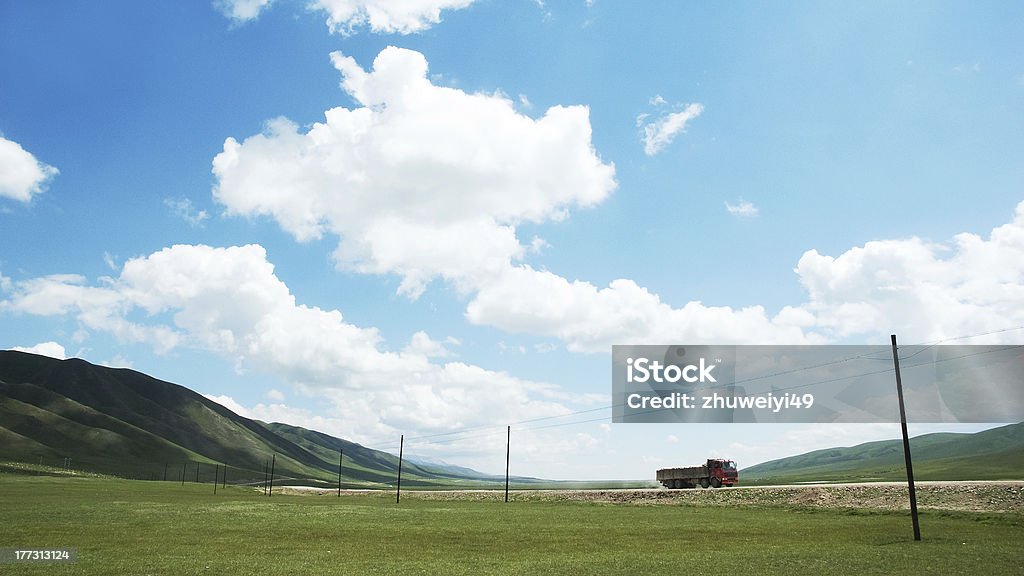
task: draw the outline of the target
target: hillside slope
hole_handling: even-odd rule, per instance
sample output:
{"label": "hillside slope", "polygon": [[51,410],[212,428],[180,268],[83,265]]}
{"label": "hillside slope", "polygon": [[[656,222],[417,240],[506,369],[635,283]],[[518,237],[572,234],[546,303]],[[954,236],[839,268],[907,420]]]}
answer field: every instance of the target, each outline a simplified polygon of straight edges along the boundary
{"label": "hillside slope", "polygon": [[[351,482],[393,483],[398,463],[395,456],[321,433],[283,424],[268,424],[243,417],[189,389],[132,370],[106,368],[78,359],[61,360],[15,351],[0,351],[0,460],[20,462],[61,462],[70,456],[73,468],[128,477],[163,478],[168,468],[173,472],[196,462],[211,475],[216,462],[230,466],[233,481],[260,480],[267,460],[275,454],[277,475],[328,482],[336,480],[339,448],[345,452],[344,477]],[[403,483],[424,485],[490,481],[486,475],[462,469],[403,464]],[[168,477],[177,478],[178,471]]]}
{"label": "hillside slope", "polygon": [[[937,433],[915,437],[910,440],[915,476],[918,480],[987,480],[1024,478],[1024,423],[1017,423],[971,434]],[[824,481],[901,480],[906,478],[902,440],[896,439],[866,443],[850,447],[824,449],[764,463],[741,470],[741,477],[746,482],[799,482]]]}

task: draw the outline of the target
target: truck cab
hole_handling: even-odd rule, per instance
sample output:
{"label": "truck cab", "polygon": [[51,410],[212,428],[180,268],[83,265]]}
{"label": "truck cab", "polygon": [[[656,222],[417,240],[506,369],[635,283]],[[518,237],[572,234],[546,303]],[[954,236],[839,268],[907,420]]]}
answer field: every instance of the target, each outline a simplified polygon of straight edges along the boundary
{"label": "truck cab", "polygon": [[709,471],[709,478],[716,478],[718,482],[711,480],[712,485],[717,484],[727,486],[731,486],[738,483],[738,470],[735,462],[731,460],[713,459],[709,459],[706,465]]}

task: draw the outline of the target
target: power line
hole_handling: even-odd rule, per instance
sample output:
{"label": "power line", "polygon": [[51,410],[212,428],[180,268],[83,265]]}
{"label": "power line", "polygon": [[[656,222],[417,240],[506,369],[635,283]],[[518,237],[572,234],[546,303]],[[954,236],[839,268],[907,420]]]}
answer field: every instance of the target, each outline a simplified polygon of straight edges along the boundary
{"label": "power line", "polygon": [[911,358],[941,343],[967,339],[1019,330],[1024,329],[1024,326],[1016,326],[1018,327],[1006,328],[982,333],[946,338],[934,341],[925,345],[922,349],[907,357],[905,359]]}
{"label": "power line", "polygon": [[[564,418],[601,411],[611,410],[624,406],[623,403],[582,410],[562,414],[526,419],[511,422],[501,425],[483,425],[452,431],[409,438],[409,440],[420,440],[465,434],[476,431],[492,429],[499,430],[507,426],[515,426],[549,420]],[[734,381],[731,385],[809,370],[866,357],[875,353],[871,352],[810,366],[785,371],[773,374],[759,376],[740,381]],[[604,420],[608,417],[603,417],[599,419],[554,424],[537,427],[526,428],[523,430],[531,430],[551,428]],[[390,445],[379,449],[386,450],[397,448],[397,446]],[[439,441],[437,442],[428,442],[425,444],[441,444],[446,442]],[[708,387],[699,390],[708,390],[715,387]],[[636,412],[640,415],[647,412]],[[658,409],[650,411],[659,411],[663,409]],[[461,440],[466,438],[455,439]]]}
{"label": "power line", "polygon": [[[507,427],[565,418],[623,407],[625,402],[611,405],[560,414],[508,422],[500,425],[482,425],[444,432],[413,437],[408,440],[432,440],[423,445],[446,444],[496,435]],[[890,360],[886,358],[870,358],[878,352],[872,352],[856,355],[808,366],[748,378],[718,385],[696,389],[695,391],[705,391],[802,372],[848,362],[859,359]],[[937,345],[942,343],[1020,330],[1024,330],[1024,326],[1017,326],[985,332],[946,338],[926,344],[903,345],[898,348],[925,346],[903,359],[908,360]],[[787,391],[849,379],[893,372],[893,368],[880,370],[839,377],[775,389],[771,392]],[[606,416],[599,418],[521,428],[524,431],[545,429],[577,425],[608,420]],[[983,354],[1007,350],[1021,347],[1015,344],[1005,348],[985,351],[905,366],[904,368],[911,368]],[[483,430],[492,430],[489,434],[450,438],[446,437],[460,436]],[[632,413],[636,415],[666,410],[666,407]],[[751,396],[767,394],[769,392],[755,392],[741,396]],[[397,447],[387,446],[379,450],[393,449]],[[444,440],[434,440],[436,438],[447,438]]]}

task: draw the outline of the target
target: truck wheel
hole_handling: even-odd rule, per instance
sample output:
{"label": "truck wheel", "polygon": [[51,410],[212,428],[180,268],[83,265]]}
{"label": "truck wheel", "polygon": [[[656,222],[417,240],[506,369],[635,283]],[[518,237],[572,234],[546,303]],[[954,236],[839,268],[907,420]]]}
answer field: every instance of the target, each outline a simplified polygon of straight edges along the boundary
{"label": "truck wheel", "polygon": [[719,488],[723,485],[722,484],[720,479],[716,477],[712,478],[711,477],[710,483],[711,481],[711,486],[715,488]]}
{"label": "truck wheel", "polygon": [[681,489],[683,487],[683,483],[681,479],[675,479],[673,482],[673,488],[677,489]]}
{"label": "truck wheel", "polygon": [[699,482],[701,487],[704,489],[708,488],[710,484],[707,478],[701,478]]}

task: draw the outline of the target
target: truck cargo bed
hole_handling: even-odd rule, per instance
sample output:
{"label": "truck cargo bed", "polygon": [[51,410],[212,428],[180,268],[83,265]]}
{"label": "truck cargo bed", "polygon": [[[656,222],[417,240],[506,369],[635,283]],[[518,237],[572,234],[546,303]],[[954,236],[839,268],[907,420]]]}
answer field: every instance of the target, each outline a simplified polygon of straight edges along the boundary
{"label": "truck cargo bed", "polygon": [[708,476],[708,469],[704,466],[698,466],[696,467],[668,468],[657,470],[657,480],[681,478],[699,478]]}

